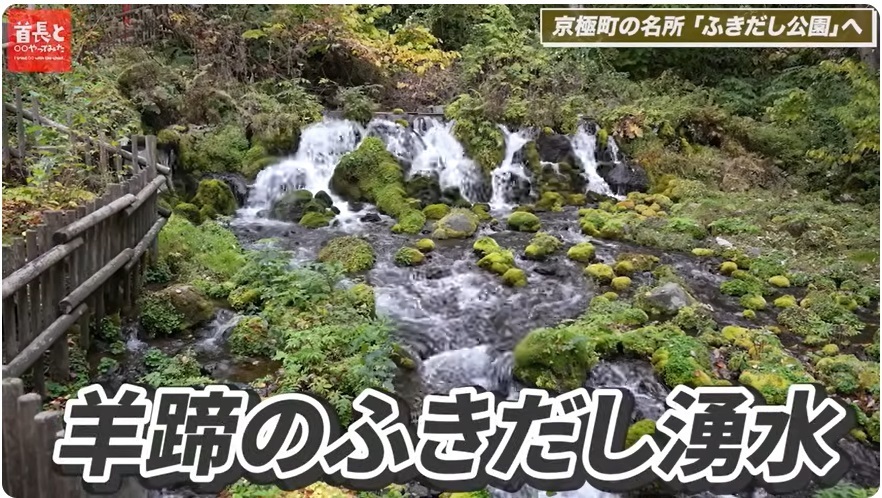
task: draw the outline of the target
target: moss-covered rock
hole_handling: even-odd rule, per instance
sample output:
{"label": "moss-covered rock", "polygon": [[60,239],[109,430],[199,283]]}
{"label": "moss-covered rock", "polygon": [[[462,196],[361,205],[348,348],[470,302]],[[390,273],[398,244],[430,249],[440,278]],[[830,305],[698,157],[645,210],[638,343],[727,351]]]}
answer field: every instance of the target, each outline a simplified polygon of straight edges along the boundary
{"label": "moss-covered rock", "polygon": [[611,287],[615,290],[620,292],[626,290],[631,284],[631,279],[626,276],[620,276],[612,279],[611,283]]}
{"label": "moss-covered rock", "polygon": [[307,206],[309,206],[313,200],[313,194],[307,190],[296,190],[287,192],[278,199],[274,201],[270,209],[270,216],[274,219],[292,222],[298,222],[307,211]]}
{"label": "moss-covered rock", "polygon": [[588,242],[582,242],[571,247],[567,252],[567,257],[572,260],[582,263],[589,263],[595,258],[595,249],[594,245]]}
{"label": "moss-covered rock", "polygon": [[509,268],[502,276],[502,280],[505,285],[512,287],[522,287],[527,284],[527,280],[525,272],[523,270],[516,268]]}
{"label": "moss-covered rock", "polygon": [[766,300],[760,295],[754,295],[748,294],[741,297],[740,303],[743,307],[749,310],[763,310],[766,308],[767,304]]}
{"label": "moss-covered rock", "polygon": [[426,253],[433,251],[435,248],[435,244],[433,240],[428,238],[424,238],[415,242],[414,246],[421,252]]}
{"label": "moss-covered rock", "polygon": [[721,265],[719,270],[721,274],[726,275],[731,275],[735,271],[739,269],[737,263],[730,261],[724,261]]}
{"label": "moss-covered rock", "polygon": [[619,296],[618,295],[617,293],[610,291],[608,291],[604,293],[600,296],[608,300],[613,301],[617,300]]}
{"label": "moss-covered rock", "polygon": [[244,177],[249,180],[254,180],[261,171],[274,163],[277,159],[276,157],[269,155],[265,147],[261,145],[254,145],[243,155],[242,162],[241,172]]}
{"label": "moss-covered rock", "polygon": [[595,352],[593,344],[575,327],[560,327],[534,330],[523,339],[514,349],[514,375],[520,379],[541,388],[559,391],[575,390],[583,385],[589,371],[599,362],[599,355]]}
{"label": "moss-covered rock", "polygon": [[355,201],[373,202],[382,213],[395,217],[398,221],[395,227],[399,233],[418,233],[425,225],[425,215],[409,203],[404,184],[404,176],[400,166],[392,155],[386,149],[382,140],[376,137],[367,137],[357,149],[343,156],[335,169],[330,184],[333,191],[344,198]]}
{"label": "moss-covered rock", "polygon": [[775,287],[781,288],[785,288],[790,287],[790,282],[788,278],[779,274],[768,279],[769,284]]}
{"label": "moss-covered rock", "polygon": [[454,208],[450,212],[435,223],[432,238],[444,240],[444,239],[467,238],[473,235],[477,230],[479,223],[478,217],[471,210],[463,208]]}
{"label": "moss-covered rock", "polygon": [[216,179],[201,180],[197,188],[197,191],[192,203],[198,207],[203,218],[213,218],[219,215],[226,216],[231,216],[236,213],[237,205],[235,197],[229,186],[223,181]]}
{"label": "moss-covered rock", "polygon": [[539,218],[535,215],[531,213],[519,211],[520,212],[515,212],[510,215],[507,220],[507,225],[509,229],[527,232],[537,232],[542,227]]}
{"label": "moss-covered rock", "polygon": [[239,320],[230,333],[227,342],[232,353],[245,356],[257,356],[270,357],[276,352],[276,344],[269,332],[269,326],[266,320],[258,316],[246,316]]}
{"label": "moss-covered rock", "polygon": [[678,313],[681,308],[694,305],[696,301],[684,286],[676,282],[669,282],[647,291],[641,291],[636,294],[635,301],[635,305],[651,315],[668,316],[672,316]]}
{"label": "moss-covered rock", "polygon": [[650,271],[657,266],[660,261],[658,257],[649,254],[631,253],[619,253],[616,258],[617,262],[626,262],[630,263],[634,271]]}
{"label": "moss-covered rock", "polygon": [[156,292],[155,296],[159,299],[169,303],[176,312],[182,317],[181,330],[186,330],[191,329],[211,319],[214,313],[214,308],[212,304],[195,286],[184,284],[176,284]]}
{"label": "moss-covered rock", "polygon": [[427,206],[423,209],[423,213],[428,220],[440,220],[450,212],[450,207],[445,204],[432,204]]}
{"label": "moss-covered rock", "polygon": [[705,307],[701,305],[693,305],[681,308],[671,322],[684,331],[695,334],[714,330],[718,327],[710,311]]}
{"label": "moss-covered rock", "polygon": [[646,419],[643,419],[632,424],[629,428],[626,435],[625,448],[629,448],[635,444],[645,435],[652,436],[655,432],[655,421]]}
{"label": "moss-covered rock", "polygon": [[538,232],[532,239],[530,243],[525,249],[525,258],[536,260],[542,260],[544,259],[559,249],[562,245],[561,240],[551,234],[543,232]]}
{"label": "moss-covered rock", "polygon": [[564,200],[563,196],[556,192],[548,191],[541,194],[539,201],[537,201],[535,206],[537,211],[546,211],[559,212],[563,210]]}
{"label": "moss-covered rock", "polygon": [[694,387],[718,384],[711,376],[710,354],[706,346],[700,341],[690,336],[671,336],[662,346],[653,353],[651,361],[654,369],[667,386],[671,387],[682,384]]}
{"label": "moss-covered rock", "polygon": [[747,309],[742,312],[742,316],[747,319],[752,320],[756,318],[756,312],[752,309]]}
{"label": "moss-covered rock", "polygon": [[584,271],[586,275],[602,283],[610,283],[615,276],[612,268],[608,265],[601,263],[595,263],[587,266]]}
{"label": "moss-covered rock", "polygon": [[345,295],[354,309],[361,311],[363,315],[370,317],[375,316],[375,293],[371,286],[364,283],[358,283],[347,289]]}
{"label": "moss-covered rock", "polygon": [[498,243],[491,237],[487,236],[483,236],[478,238],[473,245],[473,249],[478,255],[484,256],[501,249]]}
{"label": "moss-covered rock", "polygon": [[356,236],[342,236],[330,240],[320,250],[318,256],[318,261],[328,263],[339,263],[347,273],[353,273],[368,270],[373,267],[375,260],[375,254],[373,249],[369,243],[364,239]]}
{"label": "moss-covered rock", "polygon": [[632,276],[635,270],[634,266],[632,262],[627,260],[623,260],[616,263],[613,268],[616,275],[625,276]]}
{"label": "moss-covered rock", "polygon": [[329,211],[321,212],[312,211],[304,214],[300,219],[299,224],[307,228],[317,228],[329,226],[334,218],[333,213]]}
{"label": "moss-covered rock", "polygon": [[829,392],[847,396],[864,393],[879,396],[880,371],[879,363],[862,361],[853,355],[839,355],[820,359],[814,366],[819,380],[823,382]]}
{"label": "moss-covered rock", "polygon": [[821,353],[826,356],[836,356],[839,352],[839,347],[835,344],[827,344],[821,349]]}
{"label": "moss-covered rock", "polygon": [[490,271],[499,275],[503,275],[510,269],[515,268],[514,255],[511,250],[500,249],[490,253],[481,258],[477,263],[478,267]]}
{"label": "moss-covered rock", "polygon": [[415,266],[420,264],[424,261],[425,257],[418,249],[410,247],[401,247],[396,253],[394,257],[395,264],[399,266]]}
{"label": "moss-covered rock", "polygon": [[715,255],[715,251],[713,249],[705,248],[695,248],[691,251],[693,255],[700,257],[710,257]]}
{"label": "moss-covered rock", "polygon": [[173,212],[185,218],[193,224],[198,226],[203,220],[199,207],[190,203],[179,203],[174,207]]}

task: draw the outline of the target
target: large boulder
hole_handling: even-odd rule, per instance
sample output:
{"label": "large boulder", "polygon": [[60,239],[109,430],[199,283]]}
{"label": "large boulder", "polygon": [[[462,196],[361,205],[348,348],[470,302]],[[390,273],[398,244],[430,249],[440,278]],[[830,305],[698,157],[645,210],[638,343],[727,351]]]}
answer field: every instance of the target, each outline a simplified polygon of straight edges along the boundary
{"label": "large boulder", "polygon": [[556,134],[549,134],[542,133],[535,141],[540,161],[555,163],[565,163],[575,166],[580,166],[572,147],[570,140],[567,136]]}
{"label": "large boulder", "polygon": [[228,216],[234,215],[237,208],[236,198],[230,188],[224,181],[217,179],[206,179],[199,182],[196,194],[191,202],[199,208],[203,219],[211,219],[215,218],[219,215]]}
{"label": "large boulder", "polygon": [[214,313],[214,308],[209,300],[195,286],[184,284],[176,284],[159,291],[156,293],[156,297],[163,301],[167,302],[180,316],[182,320],[180,327],[181,330],[191,329],[211,319]]}
{"label": "large boulder", "polygon": [[247,182],[243,176],[235,173],[213,173],[208,175],[208,178],[214,179],[222,181],[228,185],[235,198],[238,205],[243,206],[247,201],[249,190]]}
{"label": "large boulder", "polygon": [[621,194],[629,192],[647,192],[649,185],[649,177],[643,168],[626,162],[620,162],[614,165],[611,169],[607,170],[599,167],[598,172],[604,179],[610,187],[612,191]]}
{"label": "large boulder", "polygon": [[423,206],[435,204],[439,203],[441,199],[441,190],[439,184],[437,173],[431,172],[422,172],[414,174],[412,178],[406,182],[405,189],[408,197],[419,199],[422,202]]}

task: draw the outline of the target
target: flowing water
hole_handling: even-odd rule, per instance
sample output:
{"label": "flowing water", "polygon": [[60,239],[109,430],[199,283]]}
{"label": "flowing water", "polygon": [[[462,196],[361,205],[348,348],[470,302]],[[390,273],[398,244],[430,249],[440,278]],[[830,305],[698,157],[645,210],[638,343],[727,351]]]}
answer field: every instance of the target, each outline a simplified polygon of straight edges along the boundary
{"label": "flowing water", "polygon": [[525,132],[511,132],[505,126],[500,126],[505,138],[505,154],[502,163],[492,171],[492,196],[490,202],[491,209],[495,211],[509,211],[522,200],[520,195],[529,185],[528,175],[524,164],[516,160],[516,155],[531,139]]}
{"label": "flowing water", "polygon": [[596,146],[596,135],[588,130],[586,126],[580,126],[575,134],[571,139],[572,148],[574,153],[581,163],[583,174],[587,182],[587,190],[593,192],[609,196],[614,196],[614,194],[605,180],[597,173]]}
{"label": "flowing water", "polygon": [[[304,129],[299,151],[293,156],[259,173],[246,207],[241,209],[232,227],[244,244],[275,237],[280,247],[294,251],[296,262],[314,259],[320,247],[330,238],[354,232],[368,239],[377,254],[376,266],[364,276],[375,289],[377,312],[393,322],[396,338],[417,362],[417,372],[402,372],[395,389],[410,402],[414,415],[420,412],[420,399],[428,393],[444,393],[455,387],[477,385],[511,398],[522,388],[512,376],[512,349],[529,331],[578,317],[598,290],[582,273],[582,266],[559,254],[542,263],[519,257],[533,235],[483,227],[478,235],[489,235],[518,255],[516,264],[528,274],[528,286],[516,290],[503,286],[497,276],[475,267],[472,240],[438,241],[424,264],[414,268],[399,268],[392,260],[395,251],[417,237],[390,233],[393,220],[385,216],[370,224],[359,219],[374,208],[366,205],[360,212],[334,197],[335,206],[345,211],[348,223],[315,230],[280,222],[268,222],[259,214],[288,189],[328,190],[328,182],[341,155],[356,148],[363,137],[373,134],[381,137],[389,150],[408,166],[408,175],[437,174],[442,188],[456,187],[469,199],[478,190],[478,169],[452,136],[450,124],[423,117],[410,130],[389,122],[373,122],[365,129],[341,120],[327,120]],[[572,244],[587,240],[595,244],[599,261],[610,263],[620,251],[651,253],[676,269],[701,302],[709,304],[718,323],[751,326],[774,323],[773,312],[759,312],[756,321],[747,322],[736,299],[718,294],[720,278],[711,261],[614,242],[590,239],[580,233],[574,208],[567,208],[563,213],[540,213],[543,229]],[[160,341],[159,347],[171,351],[190,345],[215,377],[244,383],[273,370],[273,363],[233,362],[226,351],[223,339],[239,317],[222,309],[211,323],[192,338]],[[660,417],[667,392],[646,362],[625,360],[599,363],[591,372],[585,387],[623,387],[635,396],[634,420]],[[530,177],[523,164],[515,162],[515,154],[529,139],[526,133],[506,131],[506,158],[492,176],[492,206],[498,209],[510,209],[518,180]],[[856,463],[848,479],[865,486],[878,485],[879,456],[876,451],[858,443],[845,442]],[[594,157],[595,136],[581,129],[571,140],[592,191],[606,193],[610,188],[597,173]],[[561,494],[569,498],[597,498],[615,496],[589,487]],[[526,488],[514,494],[492,489],[492,494],[500,498],[546,496],[542,491]],[[145,345],[135,336],[128,341],[131,351],[143,351]],[[649,281],[649,275],[634,275],[635,286]]]}

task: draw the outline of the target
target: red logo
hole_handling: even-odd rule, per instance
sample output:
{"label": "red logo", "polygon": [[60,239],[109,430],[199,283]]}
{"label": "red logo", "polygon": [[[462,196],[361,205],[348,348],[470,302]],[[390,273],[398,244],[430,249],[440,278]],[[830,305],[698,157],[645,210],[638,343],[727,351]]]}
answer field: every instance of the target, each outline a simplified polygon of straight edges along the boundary
{"label": "red logo", "polygon": [[7,69],[12,72],[37,72],[41,73],[66,72],[71,70],[71,18],[69,10],[59,9],[50,9],[46,10],[7,10],[8,26]]}

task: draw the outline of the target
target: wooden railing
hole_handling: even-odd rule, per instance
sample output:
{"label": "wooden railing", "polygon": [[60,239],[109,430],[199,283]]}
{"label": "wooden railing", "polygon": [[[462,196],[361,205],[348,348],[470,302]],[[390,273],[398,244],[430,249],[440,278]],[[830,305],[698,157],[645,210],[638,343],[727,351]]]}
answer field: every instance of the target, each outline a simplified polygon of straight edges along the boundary
{"label": "wooden railing", "polygon": [[[166,218],[159,215],[157,195],[160,189],[170,184],[167,175],[171,169],[157,162],[155,136],[133,136],[131,152],[110,144],[102,137],[97,139],[79,135],[69,128],[40,115],[36,101],[32,101],[30,111],[24,108],[20,92],[16,90],[14,103],[4,102],[3,137],[4,170],[14,163],[26,168],[25,158],[39,146],[26,140],[25,121],[66,134],[70,139],[69,153],[80,156],[86,165],[95,164],[104,179],[116,180],[107,184],[103,195],[74,209],[42,212],[40,223],[12,241],[2,252],[2,314],[3,378],[17,377],[31,371],[34,391],[45,394],[44,373],[60,383],[69,381],[68,342],[60,339],[78,323],[79,327],[79,347],[89,349],[90,322],[133,307],[140,287],[140,278],[149,249],[155,247],[155,239]],[[10,121],[14,120],[17,141],[14,147],[9,145]]]}
{"label": "wooden railing", "polygon": [[[98,171],[107,182],[102,195],[74,209],[42,212],[41,221],[2,249],[3,441],[3,489],[15,497],[87,496],[78,479],[61,476],[54,470],[50,449],[62,424],[62,412],[41,410],[46,392],[46,376],[61,384],[70,382],[69,340],[75,341],[82,350],[89,349],[91,329],[104,317],[120,312],[127,314],[134,310],[148,259],[157,252],[156,238],[170,213],[158,207],[158,194],[162,188],[171,188],[168,167],[157,162],[156,136],[131,136],[131,151],[110,143],[104,138],[80,136],[70,128],[40,115],[36,101],[26,110],[18,91],[14,103],[3,102],[3,171],[13,165],[27,170],[30,157],[40,153],[39,144],[26,142],[25,121],[61,132],[71,139],[67,152]],[[123,496],[144,497],[143,489],[133,483]],[[26,393],[23,378],[30,378],[30,392]],[[14,147],[9,144],[13,129],[17,139]]]}
{"label": "wooden railing", "polygon": [[[39,498],[54,497],[77,498],[92,496],[83,489],[80,477],[63,475],[52,461],[54,444],[63,434],[63,411],[42,411],[42,397],[35,393],[24,393],[23,380],[16,378],[4,378],[2,384],[2,404],[3,426],[2,438],[3,454],[3,490],[10,496],[17,498]],[[115,496],[130,498],[146,498],[148,493],[134,477],[124,478],[121,489]]]}

